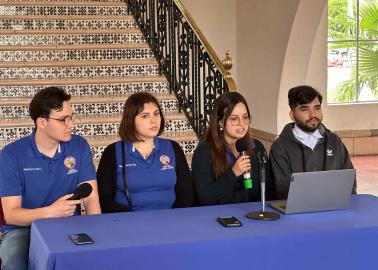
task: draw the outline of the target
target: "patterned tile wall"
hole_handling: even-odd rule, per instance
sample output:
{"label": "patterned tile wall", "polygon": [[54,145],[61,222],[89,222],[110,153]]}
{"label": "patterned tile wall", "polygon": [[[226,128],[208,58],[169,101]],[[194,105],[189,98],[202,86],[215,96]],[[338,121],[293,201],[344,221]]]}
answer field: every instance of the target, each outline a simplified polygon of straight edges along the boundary
{"label": "patterned tile wall", "polygon": [[4,19],[0,21],[0,29],[3,30],[96,30],[100,29],[107,30],[134,29],[138,29],[136,22],[133,20],[127,20],[123,19],[119,20],[71,20],[67,19],[55,20],[49,19],[45,20],[37,19],[24,20],[18,19]]}
{"label": "patterned tile wall", "polygon": [[157,64],[146,64],[144,65],[135,65],[113,66],[90,66],[68,67],[36,67],[26,68],[22,67],[18,68],[0,68],[0,79],[48,79],[65,78],[69,77],[74,78],[97,77],[113,77],[136,76],[159,75],[159,69]]}
{"label": "patterned tile wall", "polygon": [[8,46],[27,45],[70,45],[85,44],[89,45],[98,44],[125,44],[146,43],[145,39],[142,34],[138,33],[122,34],[97,34],[73,34],[69,35],[65,34],[57,35],[59,34],[43,35],[38,34],[32,35],[28,34],[16,35],[7,35],[5,34],[0,36],[0,45]]}
{"label": "patterned tile wall", "polygon": [[[77,116],[93,116],[98,117],[102,116],[117,115],[121,114],[123,112],[124,102],[112,102],[110,101],[105,103],[92,103],[72,104],[73,110]],[[28,105],[15,105],[13,106],[0,106],[0,117],[4,119],[9,118],[7,119],[24,118],[29,118]],[[160,103],[164,112],[178,112],[178,101],[175,99],[170,100],[168,99],[166,100],[162,100]]]}
{"label": "patterned tile wall", "polygon": [[[154,94],[165,93],[169,93],[169,86],[168,82],[138,82],[134,83],[120,83],[98,84],[89,84],[67,85],[63,85],[57,86],[63,88],[69,93],[73,96],[121,96],[143,91],[146,91]],[[22,85],[20,86],[0,86],[0,98],[8,98],[21,97],[30,98],[36,94],[37,92],[46,87],[41,85],[33,86]]]}
{"label": "patterned tile wall", "polygon": [[61,16],[68,15],[72,15],[79,16],[77,15],[104,16],[127,15],[127,6],[103,6],[102,7],[100,3],[99,6],[37,6],[0,6],[0,15],[30,15],[37,16],[44,15],[48,16],[52,15]]}
{"label": "patterned tile wall", "polygon": [[[112,6],[101,3],[108,2],[124,2],[120,0],[44,0],[44,2],[54,2],[52,6],[39,5],[37,0],[35,5],[23,5],[21,0],[19,4],[0,6],[0,15],[4,16],[0,21],[0,31],[4,32],[0,37],[0,46],[9,46],[3,49],[0,58],[2,65],[0,69],[0,79],[6,80],[11,79],[24,80],[28,82],[39,79],[96,78],[115,78],[112,83],[95,84],[94,82],[78,84],[70,83],[62,85],[71,95],[87,97],[126,96],[132,93],[143,91],[148,91],[156,94],[169,92],[169,84],[165,81],[132,83],[118,83],[117,78],[128,76],[159,76],[159,70],[157,64],[118,64],[119,60],[130,59],[145,59],[154,58],[151,50],[147,48],[136,48],[92,49],[93,45],[110,44],[141,44],[146,42],[135,21],[127,15],[127,7],[118,5]],[[80,117],[82,122],[89,118],[119,115],[123,110],[124,103],[118,100],[107,103],[100,102],[73,104],[74,110]],[[114,136],[118,133],[119,123],[83,123],[77,122],[74,132],[83,136],[97,137]],[[22,85],[0,86],[0,98],[11,99],[15,97],[22,98],[29,98],[47,86],[42,85]],[[48,62],[60,62],[67,61],[92,61],[115,60],[106,65],[86,66],[56,66],[44,65],[32,67],[24,66],[6,66],[7,63],[41,61]],[[18,119],[28,118],[28,105],[0,106],[1,123],[13,122],[17,123]],[[12,127],[0,127],[0,148],[7,143],[30,134],[32,126],[16,126]],[[177,119],[166,120],[164,135],[175,138],[175,134],[183,133],[187,136],[193,134],[189,121]],[[23,46],[58,46],[61,45],[92,45],[91,49],[59,50],[23,50]],[[165,113],[178,113],[178,101],[172,97],[160,102]],[[188,140],[179,142],[185,154],[192,154],[198,142],[198,140]],[[105,146],[91,146],[94,159],[99,159]],[[89,1],[99,4],[82,6],[73,3]],[[22,19],[12,16],[40,16],[35,18],[29,17]],[[60,19],[67,15],[76,17],[69,19]],[[84,16],[101,16],[96,20]],[[50,34],[42,35],[43,30],[50,31]],[[9,49],[10,46],[21,46],[18,49]]]}
{"label": "patterned tile wall", "polygon": [[[79,124],[75,125],[74,133],[84,136],[95,136],[116,135],[119,127],[119,123],[99,123],[97,124]],[[0,141],[12,141],[23,137],[29,135],[32,131],[32,126],[27,127],[18,127],[4,128],[0,128]],[[193,131],[191,127],[188,120],[167,120],[165,124],[164,132],[175,132],[173,133]]]}
{"label": "patterned tile wall", "polygon": [[88,61],[99,60],[113,60],[136,59],[149,59],[154,58],[152,51],[148,48],[134,49],[105,49],[83,50],[54,50],[48,51],[44,50],[32,51],[2,51],[0,55],[0,61],[9,62],[21,62],[44,61],[75,61],[84,60]]}
{"label": "patterned tile wall", "polygon": [[[44,2],[50,2],[54,4],[69,2],[120,2],[123,0],[44,0]],[[28,2],[40,2],[40,0],[28,0]],[[15,2],[20,1],[24,1],[22,0],[12,0]]]}

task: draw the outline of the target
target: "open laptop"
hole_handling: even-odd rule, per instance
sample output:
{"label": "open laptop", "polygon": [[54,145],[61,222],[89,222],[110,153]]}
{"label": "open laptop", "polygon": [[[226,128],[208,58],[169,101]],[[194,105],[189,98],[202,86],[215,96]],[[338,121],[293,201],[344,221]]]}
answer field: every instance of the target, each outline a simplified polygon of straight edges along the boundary
{"label": "open laptop", "polygon": [[280,200],[267,202],[268,205],[277,210],[285,214],[290,214],[344,209],[348,208],[351,194],[356,175],[355,169],[345,169],[341,170],[319,171],[312,172],[293,173],[291,179],[288,196],[288,200]]}

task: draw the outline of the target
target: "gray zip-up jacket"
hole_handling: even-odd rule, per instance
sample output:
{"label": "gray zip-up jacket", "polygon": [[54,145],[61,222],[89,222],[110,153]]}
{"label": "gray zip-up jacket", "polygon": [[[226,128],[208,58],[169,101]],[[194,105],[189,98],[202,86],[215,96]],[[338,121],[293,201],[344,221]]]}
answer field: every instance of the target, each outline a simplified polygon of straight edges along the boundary
{"label": "gray zip-up jacket", "polygon": [[[287,199],[289,187],[292,173],[327,170],[350,169],[354,168],[349,156],[348,152],[345,146],[337,135],[324,127],[324,125],[319,125],[319,130],[323,138],[320,139],[313,150],[296,139],[292,131],[294,127],[294,123],[288,123],[279,136],[272,145],[270,152],[269,159],[272,173],[271,177],[273,182],[275,199]],[[356,181],[355,181],[352,193],[356,194]]]}

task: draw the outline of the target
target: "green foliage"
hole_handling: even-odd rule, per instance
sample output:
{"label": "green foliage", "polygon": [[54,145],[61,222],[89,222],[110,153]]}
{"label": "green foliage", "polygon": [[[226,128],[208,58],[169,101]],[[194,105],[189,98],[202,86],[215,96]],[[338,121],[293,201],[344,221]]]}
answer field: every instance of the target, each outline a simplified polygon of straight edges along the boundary
{"label": "green foliage", "polygon": [[[332,96],[331,102],[353,102],[358,100],[358,94],[360,89],[367,86],[372,92],[374,96],[378,99],[378,11],[378,4],[377,0],[360,1],[360,8],[359,13],[360,19],[359,40],[359,50],[355,57],[358,55],[359,59],[352,60],[353,63],[358,62],[358,75],[355,63],[352,67],[351,75],[349,79],[337,85]],[[357,39],[357,0],[328,0],[328,36],[330,49],[344,49],[349,52],[356,49]],[[355,42],[350,41],[355,40]]]}

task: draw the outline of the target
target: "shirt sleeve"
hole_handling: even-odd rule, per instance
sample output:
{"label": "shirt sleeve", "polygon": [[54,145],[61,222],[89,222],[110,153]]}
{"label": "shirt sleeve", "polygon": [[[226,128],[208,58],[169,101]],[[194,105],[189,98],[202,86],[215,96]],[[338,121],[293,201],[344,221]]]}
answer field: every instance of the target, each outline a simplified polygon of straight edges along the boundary
{"label": "shirt sleeve", "polygon": [[0,162],[1,166],[0,171],[0,197],[13,196],[22,196],[22,172],[16,158],[8,154],[5,149],[0,152]]}
{"label": "shirt sleeve", "polygon": [[194,205],[194,198],[193,183],[192,178],[189,167],[187,163],[185,155],[182,149],[178,143],[174,141],[171,141],[174,151],[175,155],[176,165],[175,169],[176,171],[177,181],[175,187],[176,200],[173,206],[175,208],[185,207],[189,207]]}
{"label": "shirt sleeve", "polygon": [[79,173],[80,173],[79,178],[79,183],[83,182],[96,179],[96,173],[89,144],[87,143],[85,139],[81,138],[80,149],[80,157],[81,163]]}
{"label": "shirt sleeve", "polygon": [[[342,164],[341,165],[341,169],[354,169],[354,167],[349,155],[348,151],[346,147],[343,143],[340,138],[338,138],[338,142],[341,148],[340,153],[341,151],[341,160]],[[352,194],[357,194],[357,178],[356,180],[355,178],[354,183],[352,190]]]}
{"label": "shirt sleeve", "polygon": [[290,184],[291,174],[292,173],[288,159],[285,152],[276,141],[272,146],[270,151],[269,158],[269,164],[268,169],[269,167],[271,173],[270,177],[272,182],[271,188],[273,189],[273,195],[274,199],[287,199]]}
{"label": "shirt sleeve", "polygon": [[116,173],[116,143],[113,143],[105,148],[100,160],[97,172],[97,178],[99,197],[101,208],[103,213],[124,212],[131,211],[131,209],[119,203],[115,200],[117,171]]}
{"label": "shirt sleeve", "polygon": [[217,178],[215,177],[212,166],[213,161],[212,160],[210,146],[205,142],[201,142],[197,147],[194,153],[192,161],[192,171],[195,187],[196,194],[201,205],[206,205],[223,204],[233,202],[235,185],[239,178],[235,176],[230,166],[227,171]]}

